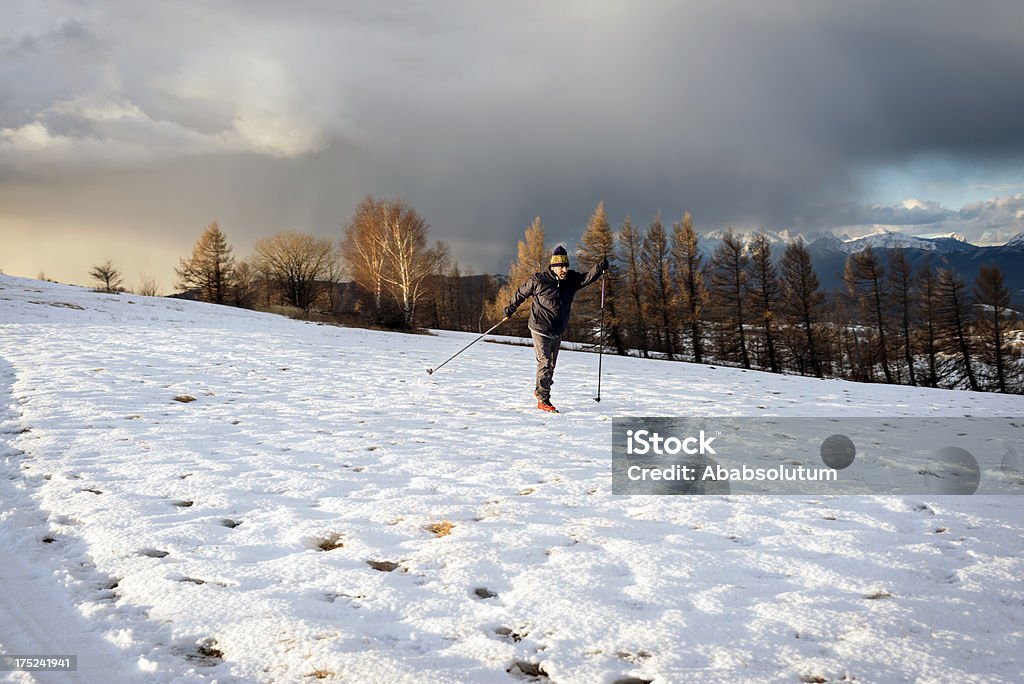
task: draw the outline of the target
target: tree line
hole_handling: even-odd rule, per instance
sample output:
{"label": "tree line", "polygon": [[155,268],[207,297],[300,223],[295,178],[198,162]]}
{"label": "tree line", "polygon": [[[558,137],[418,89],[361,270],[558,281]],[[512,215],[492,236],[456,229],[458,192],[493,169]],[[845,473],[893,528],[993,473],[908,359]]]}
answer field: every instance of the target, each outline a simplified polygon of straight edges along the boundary
{"label": "tree line", "polygon": [[[944,264],[926,259],[914,270],[903,249],[892,250],[886,258],[870,248],[847,257],[842,290],[823,292],[807,246],[800,237],[779,248],[761,231],[748,238],[729,231],[707,258],[689,212],[667,227],[659,213],[643,228],[628,218],[614,232],[600,202],[578,242],[574,269],[585,270],[607,257],[611,265],[602,288],[592,287],[579,292],[565,340],[597,345],[603,329],[606,351],[617,353],[851,380],[1005,392],[1024,392],[1019,337],[1020,320],[998,266],[984,265],[972,286]],[[551,251],[539,216],[526,229],[506,278],[464,275],[444,242],[428,243],[428,223],[406,202],[367,197],[357,206],[338,242],[288,230],[258,241],[250,258],[237,260],[226,236],[215,221],[206,228],[176,270],[179,288],[204,301],[258,309],[286,308],[306,317],[317,315],[341,323],[410,329],[419,327],[479,331],[501,319],[512,292],[532,274],[546,269]],[[120,273],[108,262],[91,273],[108,291],[119,289]],[[526,336],[526,306],[501,331]]]}
{"label": "tree line", "polygon": [[[464,277],[459,263],[453,260],[444,241],[428,245],[428,224],[412,207],[400,200],[381,200],[368,195],[357,207],[337,243],[308,233],[284,230],[257,242],[250,257],[238,260],[227,237],[216,220],[204,229],[187,257],[179,259],[176,287],[189,297],[213,303],[263,310],[282,310],[301,317],[317,317],[342,323],[408,329],[418,326],[476,331],[484,310],[497,288],[493,278],[486,276]],[[119,291],[122,278],[109,261],[90,272],[105,292]]]}
{"label": "tree line", "polygon": [[[863,381],[1019,393],[1023,391],[1019,315],[1010,304],[1010,293],[998,266],[984,265],[971,288],[945,264],[925,259],[915,270],[902,249],[891,250],[887,259],[870,248],[847,257],[843,291],[823,292],[806,243],[800,237],[783,246],[779,255],[762,230],[748,239],[729,231],[707,259],[689,212],[668,228],[659,213],[645,228],[636,227],[629,217],[613,233],[602,202],[592,215],[578,245],[575,268],[583,272],[607,256],[611,264],[604,286],[603,327],[600,288],[580,291],[565,339],[596,345],[602,328],[607,351],[653,358],[734,365],[743,368]],[[532,273],[545,270],[550,252],[539,217],[526,230],[505,286],[500,290],[488,314],[497,321],[512,292]],[[525,335],[526,314],[517,313],[507,331]]]}

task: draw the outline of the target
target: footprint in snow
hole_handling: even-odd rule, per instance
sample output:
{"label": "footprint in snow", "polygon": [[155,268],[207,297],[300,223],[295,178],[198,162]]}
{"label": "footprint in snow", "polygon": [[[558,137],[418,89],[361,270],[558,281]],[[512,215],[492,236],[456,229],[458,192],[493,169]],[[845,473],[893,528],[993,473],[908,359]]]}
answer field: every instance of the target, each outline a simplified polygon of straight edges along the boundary
{"label": "footprint in snow", "polygon": [[181,655],[188,661],[202,667],[214,667],[220,664],[224,658],[224,653],[219,647],[216,639],[211,637],[198,641],[194,646],[180,649]]}
{"label": "footprint in snow", "polygon": [[391,572],[401,567],[400,564],[388,561],[382,561],[368,560],[367,563],[370,567],[378,571],[385,572]]}
{"label": "footprint in snow", "polygon": [[514,643],[520,642],[528,634],[526,633],[520,634],[507,627],[499,627],[494,629],[494,633],[499,636],[510,640]]}
{"label": "footprint in snow", "polygon": [[102,583],[98,588],[97,600],[116,600],[118,596],[115,590],[119,587],[120,580],[112,578],[107,581]]}
{"label": "footprint in snow", "polygon": [[516,660],[511,667],[506,670],[510,675],[518,677],[529,677],[535,679],[549,679],[549,676],[543,668],[542,664]]}

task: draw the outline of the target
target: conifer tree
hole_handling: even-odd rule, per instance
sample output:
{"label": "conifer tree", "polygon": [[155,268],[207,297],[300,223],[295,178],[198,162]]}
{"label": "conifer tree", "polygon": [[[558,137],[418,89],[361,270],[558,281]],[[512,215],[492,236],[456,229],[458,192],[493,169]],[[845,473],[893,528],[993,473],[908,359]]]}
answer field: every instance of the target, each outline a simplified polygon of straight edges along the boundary
{"label": "conifer tree", "polygon": [[235,266],[235,261],[225,235],[220,229],[217,221],[213,221],[203,232],[195,244],[189,258],[180,260],[179,266],[175,269],[179,280],[178,287],[183,290],[198,290],[200,298],[204,301],[224,305],[230,298]]}
{"label": "conifer tree", "polygon": [[[545,229],[538,215],[524,231],[524,239],[519,241],[517,247],[517,259],[510,264],[507,282],[499,290],[491,310],[491,318],[496,321],[504,317],[503,309],[508,304],[516,290],[520,287],[532,276],[547,269],[550,259],[549,251],[545,244]],[[528,305],[519,308],[506,329],[510,333],[525,335],[527,331]]]}
{"label": "conifer tree", "polygon": [[823,366],[817,328],[820,322],[824,295],[820,291],[820,282],[813,268],[809,250],[801,237],[788,244],[781,259],[782,281],[782,313],[787,324],[802,331],[802,344],[793,346],[802,369],[803,359],[807,360],[808,365],[817,377],[823,377]]}
{"label": "conifer tree", "polygon": [[970,329],[973,322],[973,307],[966,284],[960,276],[947,267],[939,270],[937,291],[938,305],[937,316],[939,324],[941,346],[944,352],[954,358],[961,380],[966,378],[969,388],[977,392],[980,388],[973,365],[973,353]]}
{"label": "conifer tree", "polygon": [[671,250],[659,212],[650,224],[643,241],[643,268],[645,288],[649,295],[647,309],[649,321],[658,343],[659,350],[665,352],[668,360],[674,360],[677,348],[675,341],[676,323],[673,313],[673,305],[674,295],[672,283],[671,260]]}
{"label": "conifer tree", "polygon": [[945,363],[941,356],[939,312],[939,299],[938,276],[930,261],[926,259],[921,265],[915,278],[916,309],[919,328],[915,340],[915,348],[924,355],[927,366],[927,372],[924,382],[927,386],[938,387],[945,374]]}
{"label": "conifer tree", "polygon": [[770,244],[764,231],[762,230],[753,236],[750,249],[749,279],[748,286],[750,294],[750,308],[752,320],[758,321],[761,326],[769,368],[776,373],[781,372],[781,366],[776,348],[776,315],[781,292],[781,286],[777,269],[772,261]]}
{"label": "conifer tree", "polygon": [[848,379],[860,382],[869,382],[875,379],[875,368],[876,362],[875,349],[864,334],[864,328],[852,311],[857,308],[857,303],[850,297],[837,292],[833,303],[832,316],[829,322],[831,326],[837,329],[840,352],[840,367],[845,361],[845,369],[841,369],[841,373]]}
{"label": "conifer tree", "polygon": [[870,246],[861,251],[850,255],[847,259],[844,274],[844,279],[850,296],[856,301],[865,320],[870,322],[876,333],[873,356],[877,357],[882,367],[886,383],[894,383],[888,355],[888,339],[887,332],[889,323],[887,313],[889,302],[884,270],[880,259]]}
{"label": "conifer tree", "polygon": [[729,230],[713,254],[711,264],[711,300],[715,307],[725,354],[730,360],[738,360],[747,370],[751,367],[745,326],[748,322],[747,288],[749,255],[747,253],[745,240]]}
{"label": "conifer tree", "polygon": [[121,272],[113,265],[111,260],[107,260],[105,263],[93,267],[89,272],[91,277],[102,284],[101,291],[108,293],[114,293],[122,291],[123,278]]}
{"label": "conifer tree", "polygon": [[708,298],[708,293],[705,283],[705,268],[699,246],[698,236],[694,228],[692,214],[685,212],[682,221],[673,224],[673,256],[675,271],[677,275],[680,307],[682,312],[682,323],[687,330],[694,361],[703,364],[703,317]]}
{"label": "conifer tree", "polygon": [[903,249],[898,247],[890,253],[888,277],[888,289],[891,295],[899,328],[900,344],[903,350],[904,358],[908,371],[910,384],[916,386],[917,382],[912,344],[912,327],[913,313],[915,306],[912,267]]}
{"label": "conifer tree", "polygon": [[997,265],[982,265],[975,282],[974,293],[977,304],[977,331],[979,343],[979,359],[988,366],[991,379],[989,386],[1003,393],[1011,391],[1010,378],[1016,374],[1012,363],[1014,355],[1010,346],[1012,326],[1016,318],[1010,306],[1011,300],[1009,291],[1004,282],[1004,277]]}
{"label": "conifer tree", "polygon": [[619,259],[623,264],[622,284],[624,292],[620,313],[629,334],[630,346],[640,350],[642,358],[649,358],[649,334],[644,312],[646,295],[642,270],[642,237],[633,225],[631,219],[627,216],[618,235]]}
{"label": "conifer tree", "polygon": [[[585,272],[604,259],[609,259],[609,269],[604,275],[604,304],[603,321],[606,341],[611,343],[619,355],[626,354],[620,322],[617,315],[620,280],[619,268],[616,264],[615,239],[610,227],[602,200],[598,205],[590,218],[586,229],[580,240],[577,250],[578,271]],[[580,291],[577,297],[578,304],[573,308],[573,318],[589,333],[588,337],[594,338],[601,323],[601,303],[602,291],[596,283],[594,286]]]}

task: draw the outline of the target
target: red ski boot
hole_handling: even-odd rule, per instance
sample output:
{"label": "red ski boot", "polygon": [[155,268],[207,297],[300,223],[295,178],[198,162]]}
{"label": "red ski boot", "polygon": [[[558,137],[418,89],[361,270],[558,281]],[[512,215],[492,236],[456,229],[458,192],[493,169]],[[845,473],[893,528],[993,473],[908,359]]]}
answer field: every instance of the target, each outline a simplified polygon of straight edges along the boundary
{"label": "red ski boot", "polygon": [[538,401],[537,408],[544,411],[558,413],[557,409],[548,401],[541,398],[537,391],[535,389],[534,394]]}

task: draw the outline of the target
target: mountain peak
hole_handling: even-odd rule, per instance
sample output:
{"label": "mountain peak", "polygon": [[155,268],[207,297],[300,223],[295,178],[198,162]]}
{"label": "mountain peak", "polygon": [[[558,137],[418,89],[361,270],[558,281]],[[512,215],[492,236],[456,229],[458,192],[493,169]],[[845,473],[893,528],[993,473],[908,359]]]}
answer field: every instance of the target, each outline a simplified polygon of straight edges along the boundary
{"label": "mountain peak", "polygon": [[846,247],[851,251],[860,251],[869,247],[880,249],[911,248],[932,251],[937,247],[932,240],[887,230],[872,234],[846,243]]}
{"label": "mountain peak", "polygon": [[1005,247],[1013,249],[1020,249],[1024,250],[1024,232],[1020,232],[1012,238],[1006,243]]}

